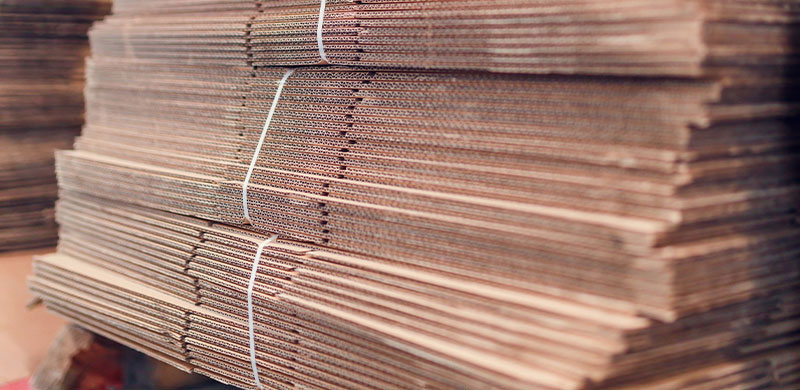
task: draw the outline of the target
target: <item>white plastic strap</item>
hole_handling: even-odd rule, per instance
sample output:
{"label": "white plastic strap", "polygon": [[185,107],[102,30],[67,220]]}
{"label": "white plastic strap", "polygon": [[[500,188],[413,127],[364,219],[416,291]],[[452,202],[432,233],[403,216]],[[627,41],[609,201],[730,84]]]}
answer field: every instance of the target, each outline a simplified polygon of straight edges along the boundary
{"label": "white plastic strap", "polygon": [[254,332],[253,299],[252,299],[255,281],[260,260],[263,250],[277,239],[279,235],[274,235],[259,244],[254,260],[250,275],[247,291],[248,328],[249,330],[249,341],[251,365],[254,377],[255,384],[257,389],[261,389],[261,385],[258,372],[256,357],[256,353]]}
{"label": "white plastic strap", "polygon": [[326,5],[326,0],[320,0],[320,7],[317,28],[317,43],[320,57],[321,61],[321,64],[330,64],[325,54],[323,40],[323,28],[324,16]]}
{"label": "white plastic strap", "polygon": [[259,156],[262,148],[272,119],[277,107],[282,91],[287,80],[294,71],[294,69],[288,69],[281,80],[280,80],[270,109],[264,125],[262,131],[261,135],[255,150],[248,170],[243,183],[243,195],[242,197],[244,217],[247,222],[252,225],[252,220],[249,213],[248,202],[248,194],[249,184],[251,179]]}

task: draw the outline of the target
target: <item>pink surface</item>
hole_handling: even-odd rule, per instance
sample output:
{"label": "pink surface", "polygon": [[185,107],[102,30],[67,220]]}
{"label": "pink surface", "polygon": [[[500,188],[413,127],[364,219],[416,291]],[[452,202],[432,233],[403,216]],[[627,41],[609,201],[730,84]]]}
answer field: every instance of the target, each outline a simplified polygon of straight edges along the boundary
{"label": "pink surface", "polygon": [[27,378],[21,380],[3,385],[0,385],[0,390],[30,390],[29,383],[29,379]]}
{"label": "pink surface", "polygon": [[[33,298],[27,289],[26,279],[32,270],[32,255],[53,252],[54,248],[31,251],[6,253],[0,254],[0,386],[9,383],[15,383],[21,379],[30,377],[44,356],[58,331],[65,323],[65,321],[48,312],[41,306],[30,310],[25,306]],[[1,386],[0,390],[7,390]]]}

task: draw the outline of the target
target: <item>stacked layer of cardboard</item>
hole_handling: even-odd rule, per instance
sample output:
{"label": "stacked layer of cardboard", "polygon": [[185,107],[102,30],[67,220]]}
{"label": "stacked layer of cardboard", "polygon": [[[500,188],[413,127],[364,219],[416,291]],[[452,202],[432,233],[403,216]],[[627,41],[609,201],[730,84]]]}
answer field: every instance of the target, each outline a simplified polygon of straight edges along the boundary
{"label": "stacked layer of cardboard", "polygon": [[[503,39],[484,41],[484,52],[515,42],[504,29],[535,32],[534,24],[560,20],[571,35],[552,26],[519,40],[533,47],[567,49],[575,36],[577,60],[558,59],[527,50],[507,71],[581,73],[585,75],[532,75],[382,68],[386,60],[330,61],[366,67],[318,66],[289,70],[262,65],[313,65],[318,2],[119,1],[116,14],[93,31],[87,93],[87,123],[74,151],[60,152],[56,163],[61,192],[57,215],[63,231],[58,254],[40,260],[30,285],[57,312],[180,367],[249,389],[255,387],[250,358],[247,289],[258,245],[276,233],[280,238],[263,251],[253,286],[254,339],[259,378],[268,388],[353,389],[723,389],[795,388],[800,340],[798,199],[800,183],[794,67],[795,51],[789,32],[795,17],[791,2],[659,2],[661,11],[680,8],[697,29],[674,29],[683,19],[661,12],[664,25],[643,18],[648,1],[599,2],[579,12],[594,23],[575,23],[578,3],[518,1],[493,5],[490,12],[525,15],[523,24],[489,16],[489,2],[329,2],[322,34],[329,60],[349,52],[382,53],[360,46],[370,34],[394,36],[379,49],[396,54],[393,67],[460,67],[447,59],[450,52],[479,69],[495,69],[501,58],[459,51],[459,39],[417,45],[431,63],[404,52],[402,33],[375,31],[367,20],[381,20],[391,32],[426,19],[427,38],[458,37],[447,27],[468,20],[477,41],[490,36],[486,24]],[[661,40],[661,28],[670,30],[672,39],[695,42],[701,55],[681,57],[666,44],[637,49],[651,64],[613,44]],[[255,153],[273,102],[277,101],[261,150]],[[339,48],[327,43],[352,36],[358,39]],[[638,77],[596,76],[627,70]],[[598,53],[615,53],[613,68]],[[245,187],[251,224],[244,221]],[[255,154],[252,179],[244,179]],[[666,57],[684,65],[658,63]],[[460,11],[448,20],[446,8]]]}
{"label": "stacked layer of cardboard", "polygon": [[[195,371],[244,388],[253,388],[249,377],[247,351],[239,345],[247,339],[247,323],[202,307],[140,284],[131,285],[131,280],[121,275],[63,255],[53,255],[39,259],[32,287],[46,297],[55,292],[59,297],[47,300],[51,308],[91,329],[184,369]],[[310,328],[301,328],[302,318],[320,318],[296,305],[292,310],[295,315],[276,320],[276,310],[262,318],[256,335],[261,351],[258,355],[266,388],[287,389],[293,387],[316,389],[343,388],[417,389],[426,386],[430,388],[490,388],[473,377],[456,375],[457,371],[450,365],[421,364],[414,356],[414,349],[408,352],[387,348],[385,339],[379,341],[315,324]],[[798,382],[797,372],[800,361],[797,347],[762,351],[755,350],[750,356],[717,363],[686,367],[678,374],[640,382],[630,386],[592,387],[618,390],[647,389],[703,390],[732,388],[789,390],[795,388]],[[185,341],[189,364],[177,359],[164,346],[175,342],[178,336]],[[159,310],[138,320],[128,317],[132,311],[145,312],[140,306],[149,305]],[[545,387],[522,387],[520,382],[513,382],[505,388],[549,388]],[[436,344],[426,343],[421,352],[437,348]],[[90,303],[82,299],[86,290],[94,298]],[[176,313],[163,313],[166,306],[176,309]],[[574,388],[561,381],[559,389]],[[174,323],[185,323],[183,330],[175,328]],[[283,330],[287,323],[292,325],[293,331]],[[115,296],[104,296],[106,291],[115,291]],[[483,357],[482,364],[490,364],[490,358]],[[429,378],[442,378],[443,382],[436,382]],[[345,337],[346,342],[330,335]],[[118,302],[130,302],[122,307]],[[548,377],[547,372],[537,380]],[[156,333],[146,328],[157,328]]]}
{"label": "stacked layer of cardboard", "polygon": [[32,1],[2,1],[0,8],[0,251],[54,245],[56,240],[56,228],[53,222],[52,209],[56,194],[54,168],[54,151],[71,147],[74,136],[79,134],[83,119],[84,58],[88,53],[87,31],[93,21],[109,11],[109,1],[88,0],[72,1]]}
{"label": "stacked layer of cardboard", "polygon": [[[317,383],[319,388],[418,388],[424,382],[435,388],[579,388],[587,380],[604,381],[604,388],[666,380],[681,381],[688,367],[709,366],[709,374],[733,358],[752,359],[797,342],[797,294],[791,285],[765,296],[721,307],[667,323],[649,320],[622,308],[604,308],[599,305],[446,274],[418,266],[412,267],[281,238],[265,252],[256,280],[254,298],[258,355],[263,375],[281,383]],[[183,328],[164,328],[160,314],[147,323],[183,342],[184,360],[174,364],[250,389],[245,291],[257,245],[269,236],[242,229],[65,191],[57,207],[62,233],[58,261],[43,261],[41,267],[58,264],[60,271],[38,271],[32,286],[47,298],[58,288],[90,285],[85,279],[58,281],[61,272],[80,273],[134,291],[134,303],[119,302],[125,305],[143,304],[170,290]],[[153,335],[125,335],[146,352],[156,349],[145,343]],[[120,326],[94,328],[118,336]],[[82,310],[85,305],[72,299],[70,311]],[[45,299],[52,305],[68,304],[53,297]],[[177,283],[182,278],[191,283]]]}
{"label": "stacked layer of cardboard", "polygon": [[[320,64],[318,33],[321,34],[326,63],[342,65],[486,70],[529,73],[567,73],[663,75],[697,75],[709,72],[707,68],[739,64],[781,65],[790,38],[785,24],[797,21],[796,4],[790,0],[580,0],[576,1],[464,0],[432,1],[328,0],[320,16],[320,0],[254,1],[123,0],[114,3],[118,17],[97,29],[92,48],[98,55],[131,58],[156,58],[161,61],[182,63],[188,58],[197,63],[220,64],[237,64],[247,60],[258,66],[287,66]],[[319,16],[324,20],[318,32]]]}
{"label": "stacked layer of cardboard", "polygon": [[[501,279],[524,288],[554,287],[617,300],[663,320],[741,298],[768,285],[779,286],[796,276],[796,270],[773,276],[774,266],[793,267],[797,232],[793,222],[797,196],[797,136],[792,133],[791,102],[751,100],[770,96],[777,83],[749,88],[708,80],[559,78],[323,68],[299,69],[286,82],[247,192],[254,226],[300,240],[487,280]],[[63,188],[91,192],[105,197],[230,223],[243,223],[243,182],[282,70],[251,71],[257,76],[207,75],[205,68],[164,70],[160,64],[126,64],[95,59],[90,66],[89,120],[75,151],[62,154],[59,162]],[[711,274],[722,278],[717,282],[695,283]]]}

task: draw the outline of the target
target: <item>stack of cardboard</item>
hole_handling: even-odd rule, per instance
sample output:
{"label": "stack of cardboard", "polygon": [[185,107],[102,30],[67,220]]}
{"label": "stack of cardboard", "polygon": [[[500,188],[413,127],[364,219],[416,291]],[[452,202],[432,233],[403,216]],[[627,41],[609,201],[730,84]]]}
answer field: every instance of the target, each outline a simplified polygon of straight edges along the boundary
{"label": "stack of cardboard", "polygon": [[[658,16],[643,1],[583,2],[511,1],[490,7],[489,2],[328,2],[320,31],[328,62],[368,67],[319,66],[288,69],[263,66],[318,64],[319,2],[183,1],[119,1],[116,14],[93,31],[87,102],[87,123],[74,151],[59,153],[57,165],[61,194],[57,215],[63,231],[58,254],[40,259],[30,285],[55,310],[102,333],[177,365],[243,388],[256,388],[251,364],[257,364],[261,384],[271,388],[418,389],[640,389],[791,388],[799,383],[800,307],[798,303],[800,238],[797,217],[800,183],[794,66],[797,56],[790,29],[797,16],[790,1],[661,1]],[[470,68],[532,72],[585,73],[569,76],[380,68],[388,64],[399,67]],[[693,56],[659,41],[667,37],[697,46]],[[505,45],[522,47],[513,58],[486,54],[508,52]],[[402,43],[416,34],[426,36],[415,48]],[[573,52],[569,59],[543,54],[561,50]],[[624,73],[628,70],[637,77],[600,76],[596,73]],[[675,29],[691,19],[696,29]],[[365,53],[357,61],[345,59],[352,52]],[[248,314],[254,318],[251,348]]]}
{"label": "stack of cardboard", "polygon": [[53,222],[52,209],[56,194],[56,181],[53,168],[55,150],[70,147],[83,122],[84,57],[88,54],[87,31],[93,21],[109,11],[109,1],[90,0],[72,1],[27,1],[3,1],[0,5],[0,152],[0,251],[52,245],[56,242],[56,228]]}
{"label": "stack of cardboard", "polygon": [[[729,367],[745,364],[735,358],[758,361],[784,355],[788,367],[798,367],[796,349],[781,349],[796,342],[797,293],[789,285],[766,296],[722,306],[668,323],[645,318],[623,304],[585,295],[557,296],[543,287],[537,291],[450,274],[422,266],[413,266],[281,238],[264,251],[255,285],[254,306],[258,360],[263,376],[281,383],[320,383],[319,388],[418,388],[422,382],[434,388],[580,388],[587,380],[604,381],[604,389],[619,386],[654,386],[662,381],[705,380],[745,380],[719,376]],[[40,260],[32,286],[58,312],[185,369],[197,371],[243,388],[251,388],[245,288],[258,244],[270,236],[248,230],[71,192],[64,192],[57,208],[62,231],[59,255]],[[752,370],[785,370],[779,366],[757,366]],[[758,375],[752,379],[760,383],[766,378]]]}
{"label": "stack of cardboard", "polygon": [[780,64],[788,36],[785,25],[796,21],[798,12],[792,0],[578,0],[574,1],[466,0],[431,1],[427,0],[327,0],[320,13],[320,0],[284,0],[267,2],[248,0],[121,0],[114,3],[118,17],[98,28],[93,48],[98,55],[133,58],[150,58],[165,62],[181,63],[238,64],[247,59],[257,66],[291,66],[320,64],[319,46],[324,46],[324,63],[341,65],[488,70],[525,73],[566,73],[635,75],[701,75],[709,65],[716,67],[735,64]]}

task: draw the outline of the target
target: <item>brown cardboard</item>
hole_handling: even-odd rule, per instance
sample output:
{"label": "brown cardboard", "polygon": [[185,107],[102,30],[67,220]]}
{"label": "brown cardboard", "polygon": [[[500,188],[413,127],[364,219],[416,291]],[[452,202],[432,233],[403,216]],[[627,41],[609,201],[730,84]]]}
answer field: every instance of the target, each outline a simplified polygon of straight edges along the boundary
{"label": "brown cardboard", "polygon": [[54,222],[52,209],[57,193],[54,169],[54,151],[71,147],[75,136],[79,134],[83,119],[84,58],[88,53],[87,32],[93,21],[100,18],[110,10],[109,1],[82,0],[56,5],[48,1],[33,0],[26,2],[4,2],[0,7],[0,132],[0,243],[0,252],[52,246],[56,243],[57,228]]}
{"label": "brown cardboard", "polygon": [[[248,285],[252,273],[253,352],[260,379],[270,388],[347,389],[669,389],[676,386],[706,390],[796,384],[797,378],[765,378],[796,366],[798,265],[798,144],[792,63],[796,49],[780,38],[797,13],[782,1],[580,1],[576,2],[476,1],[332,1],[326,9],[322,33],[332,64],[295,68],[282,85],[288,66],[317,65],[315,31],[319,1],[270,2],[185,0],[116,2],[115,15],[92,31],[93,58],[88,64],[87,123],[74,149],[57,154],[60,197],[56,213],[64,235],[57,254],[40,259],[30,287],[56,311],[174,364],[244,388],[255,388],[248,327]],[[257,248],[275,233],[279,238],[265,249],[253,271]],[[243,188],[252,222],[244,221]]]}

